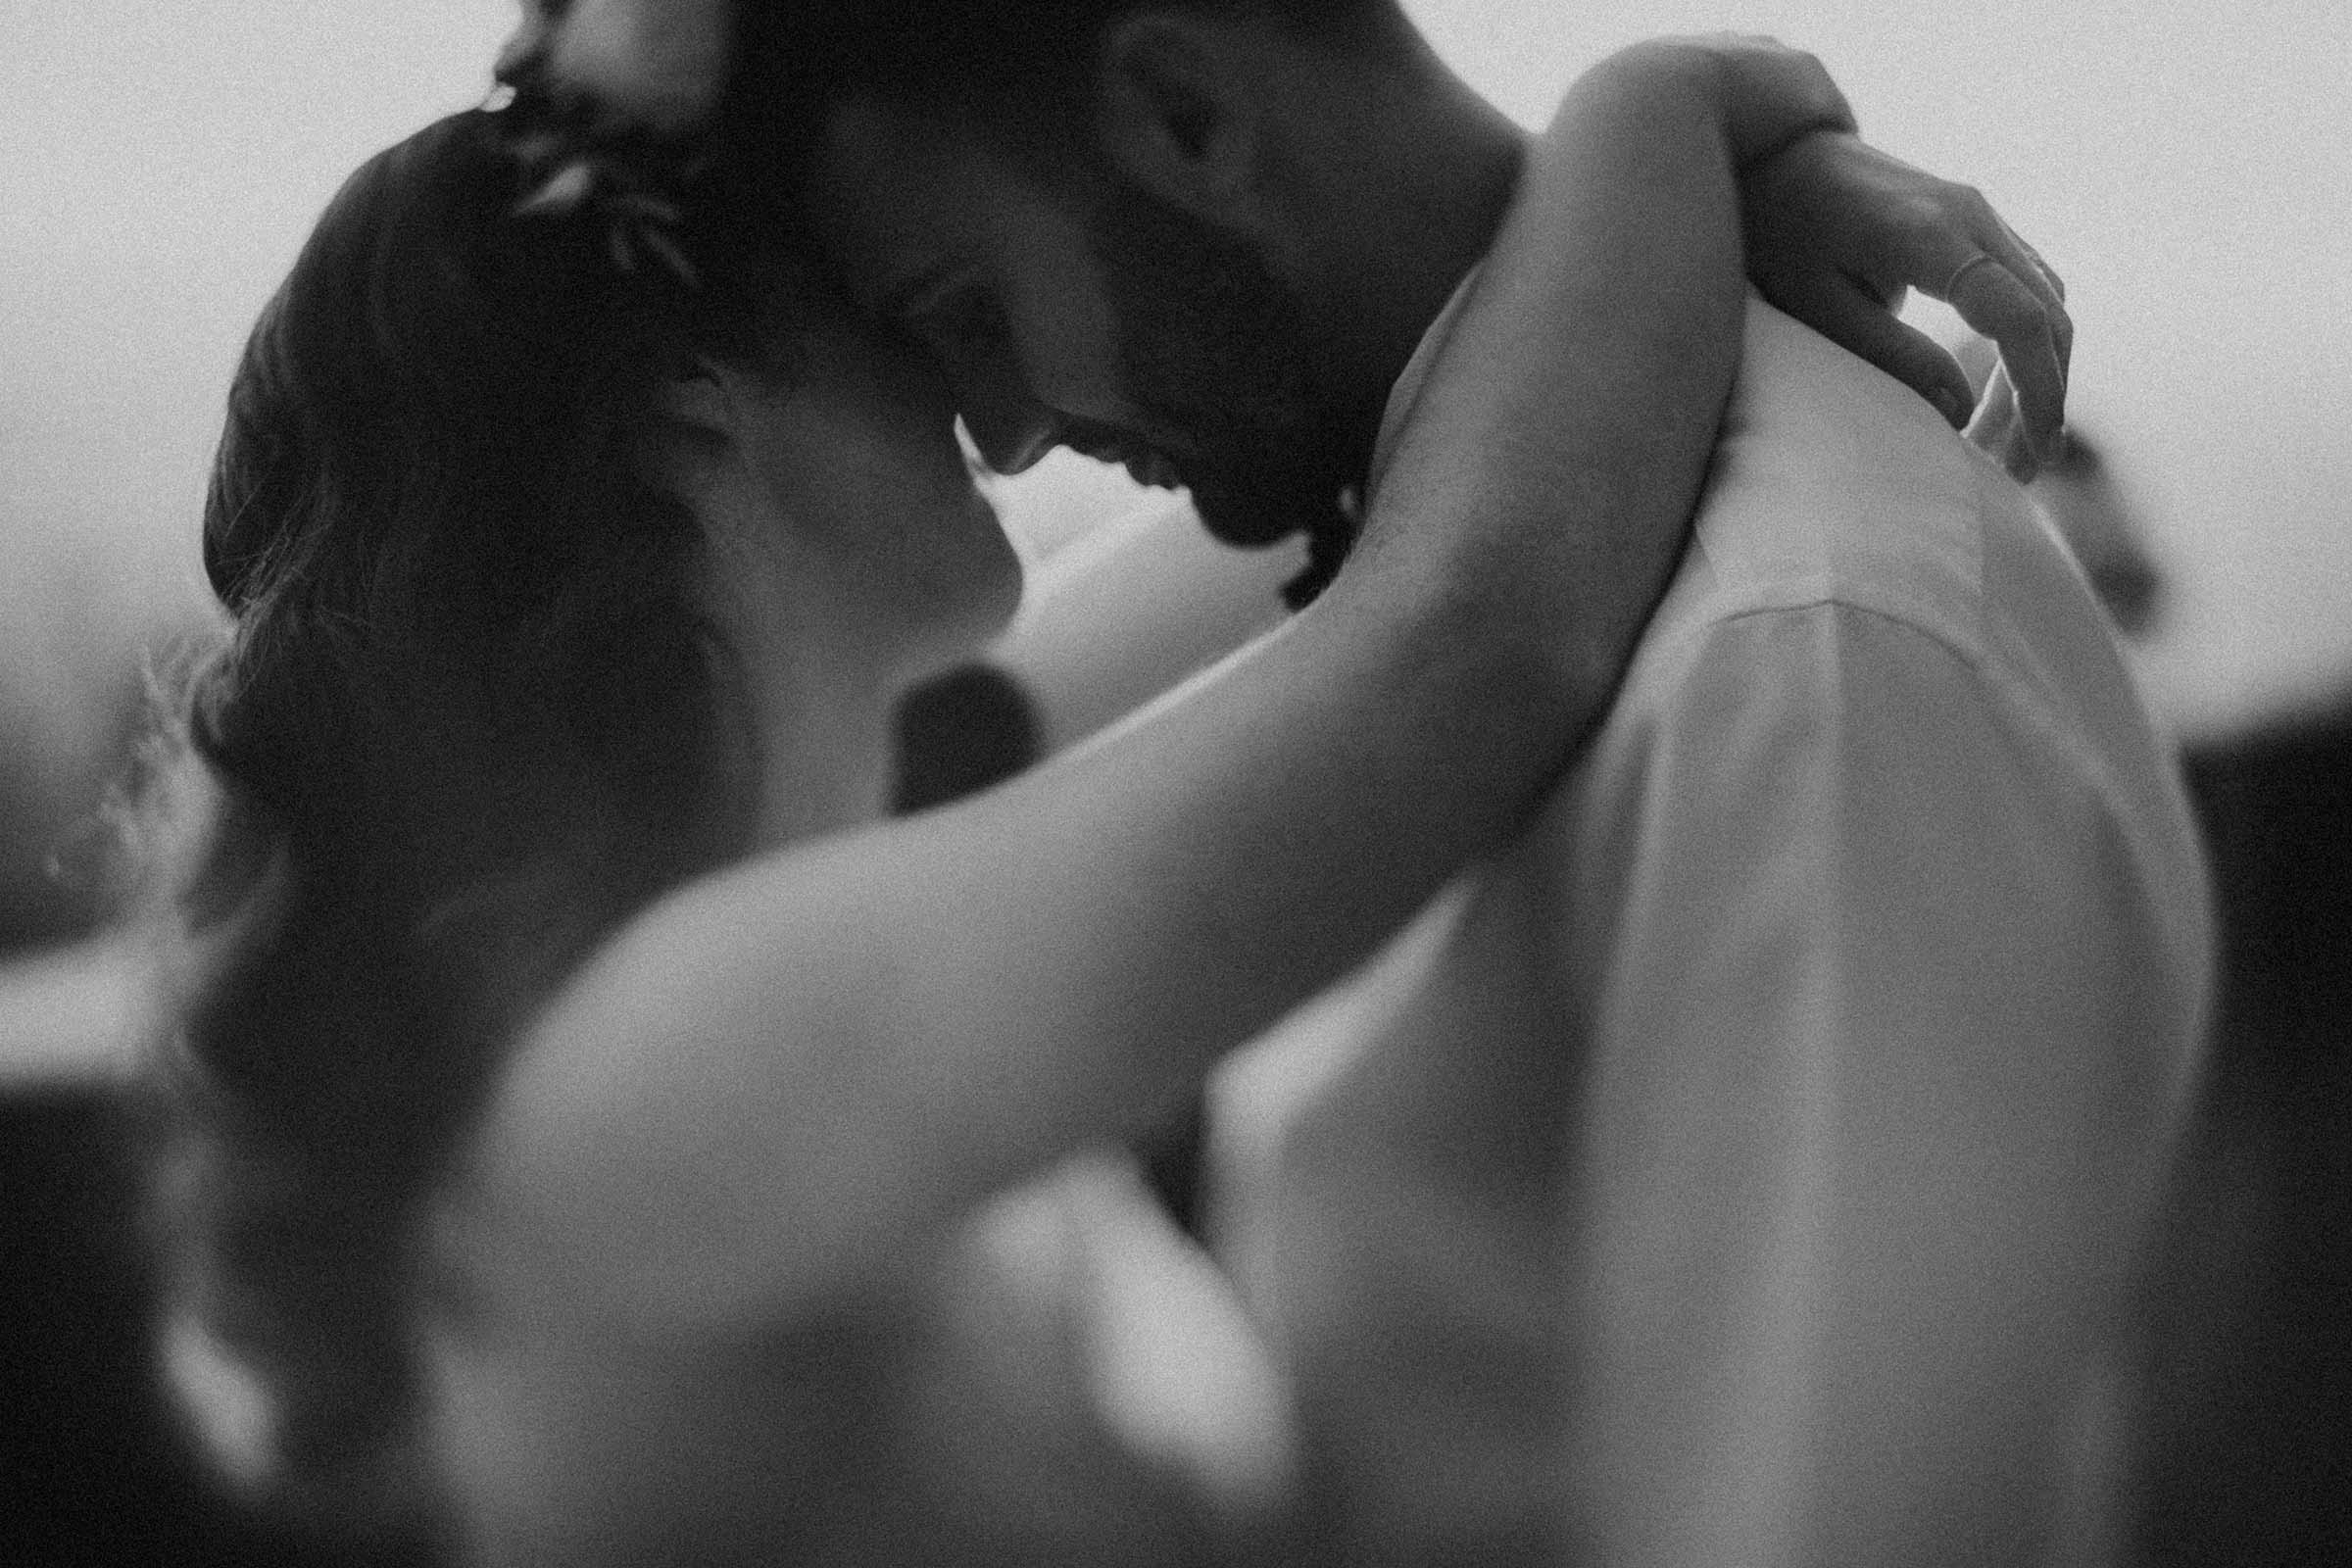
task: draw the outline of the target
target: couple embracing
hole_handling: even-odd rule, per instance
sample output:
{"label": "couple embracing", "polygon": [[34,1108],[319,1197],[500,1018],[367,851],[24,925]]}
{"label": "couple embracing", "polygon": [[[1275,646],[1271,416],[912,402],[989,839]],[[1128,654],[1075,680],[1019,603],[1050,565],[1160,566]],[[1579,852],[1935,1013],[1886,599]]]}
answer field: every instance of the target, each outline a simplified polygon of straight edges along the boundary
{"label": "couple embracing", "polygon": [[[1998,341],[2009,373],[1973,430],[2023,477],[2058,439],[2070,331],[2055,277],[1974,195],[1872,152],[1812,59],[1746,39],[1642,45],[1592,70],[1531,138],[1450,77],[1390,0],[808,5],[593,0],[532,16],[501,63],[513,102],[436,124],[364,167],[325,214],[240,365],[206,515],[205,564],[235,628],[196,671],[147,792],[164,1019],[153,1065],[167,1366],[220,1467],[347,1558],[495,1563],[1829,1562],[2060,1559],[2115,1314],[2192,1051],[2207,947],[2201,874],[2171,766],[2080,578],[2012,479],[1966,441],[1968,383],[1886,303],[1918,286]],[[989,466],[1013,471],[1059,444],[1184,487],[1221,539],[1310,541],[1291,618],[1126,723],[963,802],[888,818],[893,710],[912,684],[979,654],[1010,616],[1020,573],[954,437],[958,416]],[[1089,1258],[1184,1245],[1152,1210],[1091,1198],[1068,1162],[1139,1132],[1266,1032],[1318,1064],[1280,1108],[1226,1075],[1214,1208],[1246,1323],[1213,1347],[1287,1392],[1249,1474],[1148,1441],[1101,1396],[1108,1322]]]}

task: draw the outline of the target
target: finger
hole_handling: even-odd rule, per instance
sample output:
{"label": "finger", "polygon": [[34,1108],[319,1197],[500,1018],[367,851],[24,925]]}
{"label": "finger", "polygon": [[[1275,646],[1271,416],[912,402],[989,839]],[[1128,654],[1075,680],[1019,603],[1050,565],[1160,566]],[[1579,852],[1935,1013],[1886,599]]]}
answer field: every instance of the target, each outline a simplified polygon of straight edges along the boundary
{"label": "finger", "polygon": [[1854,353],[1894,376],[1936,408],[1956,429],[1966,424],[1975,400],[1970,381],[1955,358],[1927,335],[1901,321],[1881,303],[1867,283],[1843,276],[1808,290],[1802,309],[1792,312]]}
{"label": "finger", "polygon": [[2013,386],[2005,368],[1996,364],[1966,431],[1967,440],[1998,462],[2021,484],[2031,482],[2039,470],[2040,462],[2026,434],[2020,416]]}
{"label": "finger", "polygon": [[1991,338],[1999,347],[2003,363],[2015,386],[2024,424],[2035,450],[2046,460],[2056,453],[2063,424],[2066,381],[2066,355],[2071,348],[2071,322],[2063,330],[2057,323],[2065,319],[2062,305],[2054,316],[2038,295],[2005,266],[1994,264],[1969,267],[1957,279],[1949,302],[1970,327]]}
{"label": "finger", "polygon": [[2037,252],[1988,208],[1984,211],[1994,229],[1987,242],[1988,252],[2039,299],[2048,315],[2062,376],[2070,369],[2074,331],[2070,313],[2066,310],[2064,284]]}
{"label": "finger", "polygon": [[2043,466],[2041,455],[2034,450],[2023,420],[2011,422],[2006,439],[1998,456],[2006,471],[2020,484],[2031,484],[2038,475]]}
{"label": "finger", "polygon": [[1988,208],[1984,216],[1988,220],[1989,232],[1982,234],[1984,250],[2028,287],[2049,310],[2061,310],[2064,303],[2063,287],[2035,252]]}
{"label": "finger", "polygon": [[1965,433],[1973,443],[1989,452],[1994,451],[2001,438],[2001,432],[2016,419],[2014,389],[2003,368],[1996,362],[1986,382]]}
{"label": "finger", "polygon": [[[2034,293],[2042,305],[2042,323],[2048,334],[2056,359],[2061,397],[2071,375],[2071,357],[2075,331],[2070,314],[2062,301],[2035,289]],[[2033,278],[2031,272],[2012,272],[2013,277],[2033,289]]]}
{"label": "finger", "polygon": [[2064,302],[2063,285],[2053,274],[2049,274],[2060,295],[2060,301],[2050,319],[2062,370],[2071,378],[2071,358],[2075,332],[2071,313]]}
{"label": "finger", "polygon": [[1996,213],[1989,213],[1997,226],[2002,236],[2030,261],[2058,302],[2063,303],[2066,298],[2066,286],[2063,279],[2034,246],[2021,236]]}
{"label": "finger", "polygon": [[2041,257],[2005,220],[1979,190],[1955,186],[1953,217],[1959,221],[1940,226],[1933,248],[1945,283],[1936,297],[1954,303],[1950,298],[1967,272],[1980,266],[1982,257],[2008,270],[2053,312],[2062,312],[2065,298],[2064,284]]}
{"label": "finger", "polygon": [[1955,270],[1969,259],[1972,250],[1980,250],[2013,272],[2052,308],[2063,304],[2063,289],[2036,252],[2018,235],[1981,191],[1972,186],[1956,186],[1953,214],[1970,238],[1945,241],[1949,244],[1973,245],[1970,250],[1946,257]]}
{"label": "finger", "polygon": [[2064,282],[2034,248],[1995,216],[1999,236],[2026,265],[2020,266],[2012,259],[2010,269],[2039,296],[2050,313],[2062,368],[2071,368],[2071,351],[2074,332],[2070,314],[2065,307],[2066,295]]}
{"label": "finger", "polygon": [[2066,286],[2063,279],[2034,247],[2016,234],[2012,228],[2008,233],[2018,246],[2032,262],[2061,303],[2066,300]]}

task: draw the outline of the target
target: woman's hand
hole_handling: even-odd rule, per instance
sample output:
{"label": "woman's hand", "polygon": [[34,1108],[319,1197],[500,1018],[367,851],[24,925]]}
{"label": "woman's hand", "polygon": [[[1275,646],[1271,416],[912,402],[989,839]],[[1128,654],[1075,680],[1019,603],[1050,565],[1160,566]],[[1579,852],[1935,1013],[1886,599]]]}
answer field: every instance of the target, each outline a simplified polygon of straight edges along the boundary
{"label": "woman's hand", "polygon": [[1614,69],[1659,73],[1703,84],[1716,103],[1731,156],[1740,171],[1747,275],[1773,304],[1919,391],[1957,427],[1969,425],[1975,397],[1952,356],[1895,317],[1905,289],[1915,287],[1953,306],[1968,323],[1998,345],[2006,373],[1969,433],[2023,481],[2060,453],[2072,328],[2058,278],[1974,189],[1924,173],[1859,141],[1849,107],[1818,58],[1760,36],[1725,33],[1652,39],[1621,52],[1610,64]]}
{"label": "woman's hand", "polygon": [[[1916,389],[2024,482],[2062,452],[2064,407],[2073,330],[2059,278],[1973,188],[1928,175],[1841,131],[1822,130],[1801,135],[1741,172],[1748,276],[1773,304]],[[1997,344],[2005,372],[1973,424],[1970,382],[1949,353],[1894,316],[1906,287],[1949,303],[1968,324]]]}

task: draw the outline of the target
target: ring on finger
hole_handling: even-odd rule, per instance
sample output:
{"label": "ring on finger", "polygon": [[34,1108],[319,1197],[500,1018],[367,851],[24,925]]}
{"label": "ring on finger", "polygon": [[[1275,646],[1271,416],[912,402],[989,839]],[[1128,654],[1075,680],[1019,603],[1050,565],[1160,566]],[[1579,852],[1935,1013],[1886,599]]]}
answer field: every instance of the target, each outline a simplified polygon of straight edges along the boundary
{"label": "ring on finger", "polygon": [[1978,251],[1963,261],[1952,272],[1943,287],[1939,297],[1948,302],[1954,299],[1958,287],[1969,272],[1980,266],[1994,264],[1994,259],[1989,253]]}

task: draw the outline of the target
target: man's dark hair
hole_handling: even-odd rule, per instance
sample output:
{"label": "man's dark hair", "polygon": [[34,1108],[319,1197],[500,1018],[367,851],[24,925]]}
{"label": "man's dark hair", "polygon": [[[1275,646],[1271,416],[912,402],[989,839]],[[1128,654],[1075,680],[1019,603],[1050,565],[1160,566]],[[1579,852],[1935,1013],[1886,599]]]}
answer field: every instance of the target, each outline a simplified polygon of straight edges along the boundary
{"label": "man's dark hair", "polygon": [[752,153],[768,182],[783,172],[788,188],[801,189],[826,110],[847,98],[865,95],[975,125],[997,146],[1043,173],[1084,155],[1098,42],[1106,27],[1124,18],[1151,11],[1271,23],[1293,35],[1350,50],[1410,53],[1419,36],[1396,0],[804,0],[741,6],[736,15],[736,67],[715,142],[737,155]]}
{"label": "man's dark hair", "polygon": [[1392,48],[1415,36],[1396,0],[836,0],[832,3],[745,7],[743,57],[752,75],[772,78],[776,70],[808,79],[818,101],[861,91],[970,117],[1013,149],[1075,145],[1061,135],[1085,114],[1095,42],[1105,27],[1124,17],[1154,10],[1268,23],[1297,35],[1349,48]]}
{"label": "man's dark hair", "polygon": [[[1092,162],[1090,125],[1100,42],[1104,29],[1121,19],[1154,11],[1267,24],[1304,41],[1359,55],[1406,59],[1419,49],[1418,33],[1395,0],[863,0],[754,5],[738,13],[738,67],[714,140],[717,168],[736,171],[732,187],[710,198],[720,204],[773,202],[775,189],[806,190],[827,111],[849,98],[867,96],[971,127],[1048,183]],[[1339,501],[1337,480],[1328,499],[1275,504],[1272,514],[1296,518],[1288,528],[1202,503],[1203,519],[1220,538],[1247,547],[1269,545],[1295,531],[1306,535],[1310,562],[1284,596],[1297,609],[1330,582],[1353,542],[1355,518]]]}

